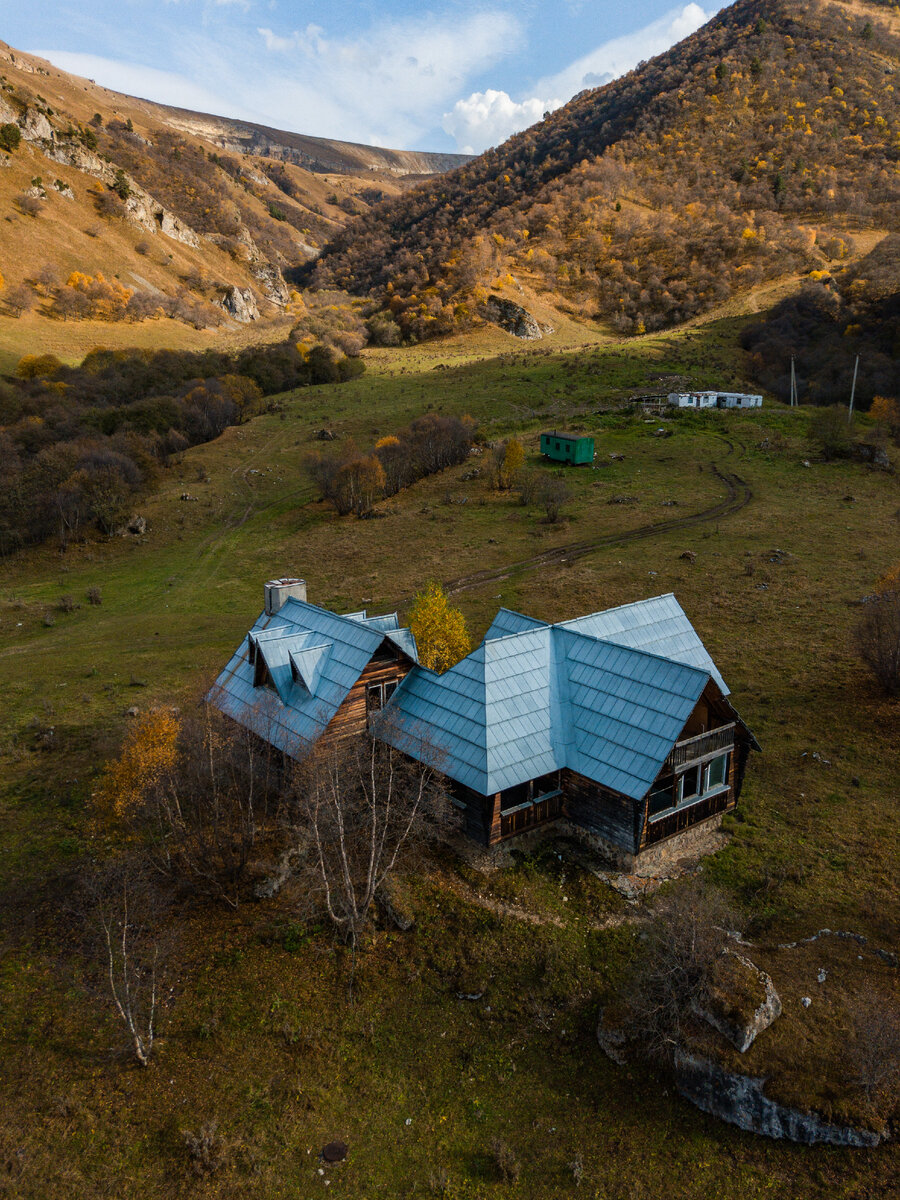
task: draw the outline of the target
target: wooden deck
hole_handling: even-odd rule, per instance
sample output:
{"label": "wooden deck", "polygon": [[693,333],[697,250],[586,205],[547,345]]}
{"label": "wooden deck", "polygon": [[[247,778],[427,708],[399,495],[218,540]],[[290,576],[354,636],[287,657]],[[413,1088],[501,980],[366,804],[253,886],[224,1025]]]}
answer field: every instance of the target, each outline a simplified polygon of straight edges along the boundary
{"label": "wooden deck", "polygon": [[563,816],[564,793],[560,790],[521,804],[505,812],[501,812],[500,827],[500,840],[515,835]]}

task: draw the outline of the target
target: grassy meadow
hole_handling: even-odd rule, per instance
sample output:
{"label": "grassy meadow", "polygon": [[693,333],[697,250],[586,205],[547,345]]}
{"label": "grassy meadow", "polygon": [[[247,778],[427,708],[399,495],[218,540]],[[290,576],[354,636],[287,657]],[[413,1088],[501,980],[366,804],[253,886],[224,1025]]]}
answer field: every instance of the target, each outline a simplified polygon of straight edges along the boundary
{"label": "grassy meadow", "polygon": [[[131,707],[194,703],[262,608],[262,582],[280,573],[305,576],[311,601],[340,609],[403,610],[430,577],[451,585],[477,639],[501,604],[551,621],[673,591],[705,641],[765,752],[752,758],[728,845],[703,866],[743,911],[747,935],[774,944],[828,928],[853,930],[886,947],[896,944],[899,707],[881,698],[857,661],[851,640],[860,600],[899,556],[900,486],[895,475],[810,459],[807,411],[768,405],[762,412],[691,414],[660,422],[615,407],[632,392],[667,391],[666,378],[682,374],[700,386],[744,383],[736,318],[621,345],[579,326],[563,327],[550,351],[492,333],[399,351],[369,351],[362,379],[284,395],[275,411],[188,452],[140,507],[148,533],[73,546],[63,556],[51,545],[0,562],[0,813],[3,849],[0,1194],[21,1197],[430,1197],[752,1198],[887,1197],[897,1174],[896,1152],[808,1148],[755,1138],[700,1114],[648,1069],[615,1069],[595,1043],[597,1008],[621,979],[636,943],[628,905],[553,843],[514,854],[492,874],[447,855],[407,884],[417,924],[408,934],[373,927],[359,962],[355,1003],[347,1002],[347,957],[327,929],[301,924],[287,899],[245,906],[236,914],[199,906],[183,912],[179,960],[159,1049],[148,1071],[132,1067],[71,906],[79,868],[109,847],[89,817],[98,770],[120,745]],[[302,469],[322,427],[364,448],[426,409],[477,417],[489,440],[517,433],[536,472],[539,431],[557,426],[594,435],[599,467],[566,472],[573,496],[558,525],[489,485],[484,454],[383,502],[378,519],[338,518],[318,500]],[[205,1172],[186,1149],[185,1135],[213,1125],[218,1168]],[[826,1106],[819,1056],[837,1051],[808,1038],[808,1103]],[[319,1174],[318,1149],[337,1136],[350,1143],[349,1161]],[[521,1168],[517,1182],[500,1178],[491,1139],[505,1142]],[[728,478],[745,503],[720,517],[706,515],[728,497]]]}

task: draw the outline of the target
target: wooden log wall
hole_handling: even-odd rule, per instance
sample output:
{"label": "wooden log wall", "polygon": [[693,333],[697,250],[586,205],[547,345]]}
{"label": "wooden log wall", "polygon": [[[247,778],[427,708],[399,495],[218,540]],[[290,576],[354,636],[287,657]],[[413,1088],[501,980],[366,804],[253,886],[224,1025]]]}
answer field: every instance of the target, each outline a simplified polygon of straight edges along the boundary
{"label": "wooden log wall", "polygon": [[369,713],[367,702],[367,690],[370,685],[401,681],[414,665],[411,659],[397,649],[381,650],[374,655],[350,691],[320,739],[320,744],[362,734],[367,730]]}
{"label": "wooden log wall", "polygon": [[589,831],[597,834],[629,853],[636,853],[638,846],[638,840],[641,830],[643,804],[604,787],[567,769],[563,771],[561,784],[565,798],[565,813],[575,823]]}

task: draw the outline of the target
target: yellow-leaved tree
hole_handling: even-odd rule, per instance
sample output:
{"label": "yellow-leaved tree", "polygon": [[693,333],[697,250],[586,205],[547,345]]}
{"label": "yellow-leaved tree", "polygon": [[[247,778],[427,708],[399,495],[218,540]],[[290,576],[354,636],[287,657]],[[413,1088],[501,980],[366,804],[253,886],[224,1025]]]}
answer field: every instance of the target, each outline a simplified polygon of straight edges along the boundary
{"label": "yellow-leaved tree", "polygon": [[127,735],[120,757],[108,765],[102,778],[98,795],[101,802],[119,818],[127,817],[132,814],[150,790],[176,762],[178,750],[177,743],[180,724],[170,712],[161,710],[147,713],[140,717]]}
{"label": "yellow-leaved tree", "polygon": [[471,641],[462,612],[450,605],[448,596],[439,583],[432,581],[416,595],[408,619],[408,624],[416,639],[420,663],[431,670],[441,673],[453,666],[468,654],[471,648]]}
{"label": "yellow-leaved tree", "polygon": [[871,417],[888,427],[892,433],[900,433],[900,402],[896,398],[877,395],[873,398],[869,412]]}
{"label": "yellow-leaved tree", "polygon": [[525,453],[523,445],[515,436],[507,441],[502,467],[503,483],[504,488],[511,488],[517,480],[525,461]]}

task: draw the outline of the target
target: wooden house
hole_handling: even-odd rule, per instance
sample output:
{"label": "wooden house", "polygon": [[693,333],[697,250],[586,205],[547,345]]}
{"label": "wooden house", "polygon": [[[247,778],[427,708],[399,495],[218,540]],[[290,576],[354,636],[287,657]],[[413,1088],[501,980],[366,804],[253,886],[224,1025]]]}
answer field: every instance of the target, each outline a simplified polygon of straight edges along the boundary
{"label": "wooden house", "polygon": [[266,607],[209,693],[211,702],[287,754],[300,758],[315,742],[369,732],[412,757],[431,762],[443,773],[470,836],[488,847],[557,820],[625,868],[651,856],[661,857],[736,807],[750,750],[760,746],[729,702],[727,686],[676,599],[670,594],[553,625],[501,608],[480,646],[440,676],[419,665],[415,640],[395,616],[339,615],[307,602],[302,580],[277,580],[266,585]]}
{"label": "wooden house", "polygon": [[657,857],[683,843],[683,835],[716,822],[737,804],[749,752],[759,744],[728,701],[728,688],[674,596],[667,595],[554,625],[501,609],[479,648],[441,676],[419,666],[408,674],[391,700],[392,718],[385,736],[399,748],[427,746],[452,784],[453,795],[472,837],[489,846],[550,822],[564,820],[572,830],[626,868],[651,853]]}
{"label": "wooden house", "polygon": [[544,432],[540,436],[540,450],[543,455],[551,460],[573,465],[581,465],[592,464],[594,457],[594,440],[590,437],[554,432]]}

